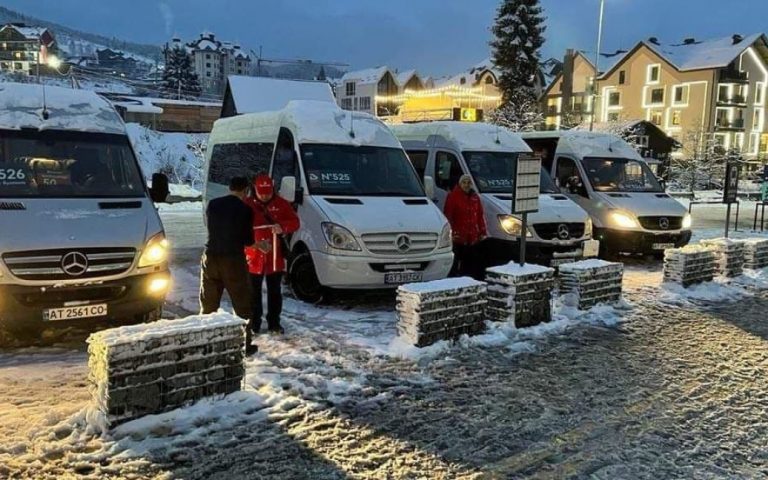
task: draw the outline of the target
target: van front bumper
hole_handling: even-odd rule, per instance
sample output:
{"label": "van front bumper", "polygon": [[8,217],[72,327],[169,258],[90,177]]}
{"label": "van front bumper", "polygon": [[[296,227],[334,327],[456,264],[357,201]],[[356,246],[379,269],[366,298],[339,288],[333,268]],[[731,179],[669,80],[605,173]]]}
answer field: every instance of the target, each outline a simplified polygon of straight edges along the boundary
{"label": "van front bumper", "polygon": [[[563,245],[538,241],[533,241],[529,239],[526,243],[526,262],[549,266],[553,266],[559,264],[583,259],[582,239],[571,244]],[[503,265],[513,261],[519,261],[520,253],[520,241],[494,238],[488,238],[482,242],[480,247],[487,265],[492,266]]]}
{"label": "van front bumper", "polygon": [[663,252],[664,248],[659,247],[666,246],[677,248],[687,245],[690,241],[692,234],[691,230],[683,230],[671,232],[632,231],[612,229],[595,229],[595,238],[599,239],[605,250],[611,252],[634,253],[646,254]]}
{"label": "van front bumper", "polygon": [[[166,271],[143,275],[135,275],[116,280],[80,285],[68,285],[56,287],[29,286],[8,284],[0,284],[0,324],[8,326],[79,325],[90,324],[103,321],[132,323],[138,317],[152,313],[163,306],[168,288],[152,293],[148,290],[153,280],[164,278],[170,282],[170,274]],[[73,306],[97,305],[107,303],[107,315],[103,316],[73,320],[60,320],[48,322],[43,319],[43,310]]]}
{"label": "van front bumper", "polygon": [[422,281],[436,280],[446,278],[450,272],[453,262],[453,253],[449,251],[433,255],[392,259],[364,256],[351,256],[331,255],[321,252],[313,251],[311,254],[319,281],[325,287],[344,289],[379,289],[396,288],[397,284],[385,284],[386,266],[403,265],[417,265],[419,267],[408,269],[423,272]]}

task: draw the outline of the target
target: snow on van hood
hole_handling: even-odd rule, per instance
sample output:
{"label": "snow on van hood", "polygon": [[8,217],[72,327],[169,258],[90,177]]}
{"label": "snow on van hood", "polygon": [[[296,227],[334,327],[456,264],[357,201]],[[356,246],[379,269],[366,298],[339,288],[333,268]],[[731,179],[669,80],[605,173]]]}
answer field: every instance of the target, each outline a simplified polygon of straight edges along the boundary
{"label": "snow on van hood", "polygon": [[125,127],[121,118],[110,104],[103,98],[91,91],[70,89],[59,87],[45,86],[45,103],[49,118],[43,119],[43,86],[36,84],[0,83],[0,129],[18,130],[24,128],[30,128],[40,130],[60,130],[118,134],[125,134]]}
{"label": "snow on van hood", "polygon": [[604,203],[614,208],[628,211],[637,216],[682,216],[688,211],[685,207],[672,197],[664,193],[636,192],[638,193],[612,193],[596,192],[596,197]]}
{"label": "snow on van hood", "polygon": [[505,128],[485,123],[472,123],[449,121],[395,125],[391,128],[400,140],[424,140],[434,136],[442,136],[447,140],[457,145],[461,151],[492,151],[515,152],[531,152],[530,147],[525,143],[520,135]]}
{"label": "snow on van hood", "polygon": [[426,204],[416,205],[409,205],[405,204],[402,197],[358,197],[362,204],[334,204],[327,201],[322,197],[316,195],[315,200],[331,222],[336,223],[348,229],[357,235],[392,231],[423,232],[431,232],[440,233],[447,220],[435,205],[428,200]]}
{"label": "snow on van hood", "polygon": [[[539,211],[532,213],[528,216],[530,223],[578,223],[585,222],[588,216],[586,211],[565,196],[560,194],[541,194],[539,197]],[[507,194],[483,194],[484,199],[492,204],[496,214],[508,214],[511,209],[511,195]]]}
{"label": "snow on van hood", "polygon": [[[128,199],[14,199],[3,200],[23,204],[26,210],[16,210],[4,211],[0,215],[0,252],[25,251],[30,250],[64,248],[111,247],[133,247],[139,249],[143,246],[148,234],[159,232],[162,228],[152,203],[148,199],[132,198]],[[99,202],[137,202],[141,202],[141,208],[121,209],[99,209]]]}
{"label": "snow on van hood", "polygon": [[622,158],[644,161],[643,159],[635,149],[625,141],[617,136],[605,133],[580,131],[567,131],[561,135],[557,150],[557,153],[574,153],[578,158],[595,157]]}

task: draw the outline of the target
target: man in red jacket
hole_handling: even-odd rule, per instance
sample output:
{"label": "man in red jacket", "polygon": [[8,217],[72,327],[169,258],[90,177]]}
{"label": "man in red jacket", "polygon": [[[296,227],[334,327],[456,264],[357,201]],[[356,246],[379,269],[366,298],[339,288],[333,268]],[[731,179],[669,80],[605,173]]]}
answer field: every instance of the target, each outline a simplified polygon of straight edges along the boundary
{"label": "man in red jacket", "polygon": [[474,191],[471,176],[465,174],[460,178],[459,182],[448,195],[445,203],[444,212],[451,226],[453,234],[454,262],[454,274],[460,276],[468,276],[480,280],[484,278],[484,263],[482,254],[479,247],[480,242],[487,237],[486,224],[481,200],[478,194]]}
{"label": "man in red jacket", "polygon": [[272,180],[267,174],[260,174],[253,180],[254,196],[248,198],[248,203],[254,211],[253,221],[255,242],[254,247],[245,249],[250,274],[252,289],[252,315],[250,329],[255,333],[260,333],[263,311],[261,291],[263,282],[266,276],[268,304],[267,323],[269,332],[280,334],[285,332],[280,323],[282,308],[281,279],[286,267],[283,236],[299,230],[300,221],[289,202],[274,194],[274,185]]}

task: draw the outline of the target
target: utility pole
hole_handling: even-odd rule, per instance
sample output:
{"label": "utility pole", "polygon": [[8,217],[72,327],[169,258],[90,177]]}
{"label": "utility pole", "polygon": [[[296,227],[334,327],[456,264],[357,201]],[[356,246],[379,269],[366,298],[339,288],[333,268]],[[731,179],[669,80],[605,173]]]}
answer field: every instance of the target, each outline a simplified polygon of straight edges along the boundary
{"label": "utility pole", "polygon": [[595,60],[594,64],[595,68],[595,75],[593,81],[593,89],[591,103],[591,110],[589,132],[593,131],[594,121],[596,113],[596,101],[598,90],[599,61],[601,46],[603,24],[604,6],[604,0],[600,0],[599,17],[598,27],[597,48],[595,54]]}

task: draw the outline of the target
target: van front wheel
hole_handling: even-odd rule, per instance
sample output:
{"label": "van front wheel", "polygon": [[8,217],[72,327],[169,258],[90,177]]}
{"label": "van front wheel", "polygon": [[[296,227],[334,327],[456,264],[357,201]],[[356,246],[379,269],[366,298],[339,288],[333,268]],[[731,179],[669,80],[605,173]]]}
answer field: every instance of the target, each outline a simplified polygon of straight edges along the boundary
{"label": "van front wheel", "polygon": [[325,292],[319,280],[309,251],[298,255],[291,263],[289,274],[290,284],[295,296],[299,299],[305,302],[315,304],[319,303],[323,300]]}

